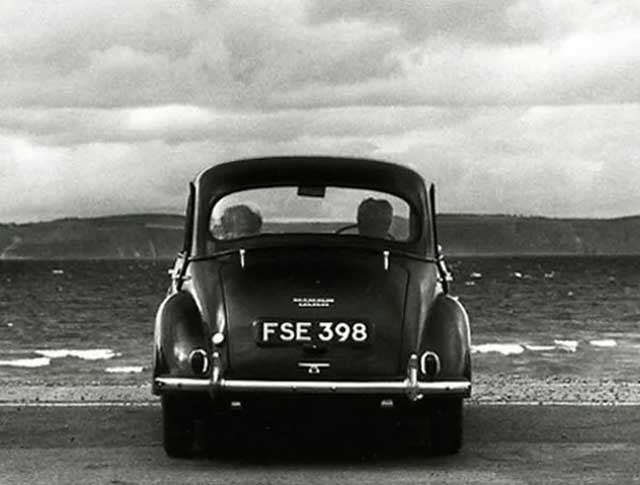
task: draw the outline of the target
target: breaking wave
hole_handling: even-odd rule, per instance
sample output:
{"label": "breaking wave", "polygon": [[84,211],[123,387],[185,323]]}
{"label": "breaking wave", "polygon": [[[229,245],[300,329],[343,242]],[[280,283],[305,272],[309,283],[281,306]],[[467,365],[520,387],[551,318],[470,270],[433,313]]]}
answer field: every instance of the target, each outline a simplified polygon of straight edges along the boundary
{"label": "breaking wave", "polygon": [[614,347],[618,344],[615,340],[611,339],[600,339],[598,340],[592,340],[589,342],[592,346],[599,347]]}
{"label": "breaking wave", "polygon": [[110,349],[100,348],[102,349],[86,349],[82,350],[74,349],[56,349],[18,350],[14,349],[0,352],[0,367],[40,368],[49,366],[52,360],[57,359],[74,358],[91,361],[108,360],[122,355],[121,353],[117,353]]}
{"label": "breaking wave", "polygon": [[34,352],[39,355],[52,359],[73,357],[85,360],[107,360],[120,355],[109,349],[95,349],[81,350],[59,349],[48,350],[35,350]]}
{"label": "breaking wave", "polygon": [[113,367],[108,367],[104,370],[108,373],[139,373],[143,372],[144,368],[144,366],[117,366]]}
{"label": "breaking wave", "polygon": [[50,358],[44,357],[40,357],[36,358],[11,359],[7,360],[0,360],[0,366],[18,367],[27,368],[32,368],[45,367],[50,365]]}
{"label": "breaking wave", "polygon": [[[523,353],[524,351],[535,352],[544,352],[559,351],[573,353],[577,352],[580,344],[579,340],[559,339],[555,339],[552,344],[506,343],[488,343],[472,345],[472,353],[498,353],[504,355],[515,355]],[[615,339],[594,339],[586,341],[593,347],[606,348],[612,348],[618,345]]]}
{"label": "breaking wave", "polygon": [[493,343],[486,343],[488,344],[472,345],[472,353],[486,353],[495,352],[504,355],[518,354],[522,353],[524,349],[521,345],[517,344]]}

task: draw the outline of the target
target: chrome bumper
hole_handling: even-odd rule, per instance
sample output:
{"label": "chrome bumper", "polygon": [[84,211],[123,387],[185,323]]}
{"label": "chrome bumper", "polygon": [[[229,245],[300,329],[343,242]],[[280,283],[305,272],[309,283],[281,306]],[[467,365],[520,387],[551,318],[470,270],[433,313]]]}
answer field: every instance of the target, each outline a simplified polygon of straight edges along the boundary
{"label": "chrome bumper", "polygon": [[411,354],[407,368],[407,377],[401,381],[325,381],[307,380],[295,381],[226,379],[222,377],[222,368],[220,356],[216,351],[213,355],[212,373],[210,378],[200,377],[155,377],[153,384],[153,393],[158,394],[177,391],[209,392],[214,398],[224,392],[235,393],[291,393],[314,394],[379,394],[386,395],[403,394],[413,401],[429,395],[441,395],[461,397],[469,397],[471,393],[471,382],[467,380],[459,381],[438,381],[424,382],[418,380],[418,359],[416,354]]}
{"label": "chrome bumper", "polygon": [[436,395],[450,395],[462,397],[469,397],[471,392],[471,383],[467,381],[455,381],[413,382],[409,379],[402,381],[373,381],[369,382],[355,381],[278,381],[221,379],[215,384],[211,379],[199,378],[159,377],[154,380],[156,389],[159,393],[177,391],[224,392],[244,393],[261,392],[284,393],[337,394],[404,394],[415,400],[421,396]]}

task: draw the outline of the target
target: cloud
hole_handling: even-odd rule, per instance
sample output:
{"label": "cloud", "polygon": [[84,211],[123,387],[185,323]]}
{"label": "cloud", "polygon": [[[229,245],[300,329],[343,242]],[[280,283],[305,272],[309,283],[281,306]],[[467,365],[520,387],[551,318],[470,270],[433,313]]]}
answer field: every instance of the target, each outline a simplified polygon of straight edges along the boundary
{"label": "cloud", "polygon": [[69,147],[41,146],[21,137],[0,135],[0,192],[3,196],[0,218],[5,221],[41,220],[69,216],[90,216],[122,213],[167,211],[178,213],[182,211],[186,193],[187,182],[200,170],[212,163],[210,158],[215,152],[215,147],[208,146],[205,151],[191,145],[167,146],[160,142],[152,142],[137,144],[95,143]]}
{"label": "cloud", "polygon": [[[176,106],[121,112],[107,123],[96,113],[100,122],[110,124],[111,137],[126,119],[139,132],[129,140],[60,145],[38,143],[38,137],[15,133],[0,137],[0,193],[15,194],[5,199],[0,216],[3,220],[56,217],[70,213],[86,215],[167,210],[182,212],[187,181],[212,164],[238,158],[275,155],[328,154],[380,158],[411,166],[438,185],[439,210],[449,212],[500,213],[557,216],[587,216],[608,217],[640,213],[640,197],[635,189],[640,183],[640,142],[636,134],[640,118],[640,104],[594,106],[485,107],[461,112],[456,108],[360,108],[352,110],[322,110],[318,112],[284,112],[273,115],[260,115],[234,120],[202,109]],[[182,120],[185,139],[171,144],[171,120],[178,126]],[[199,126],[206,126],[220,116],[215,136],[203,136]],[[37,129],[50,134],[52,125],[45,123]],[[270,127],[284,127],[279,135],[269,134]],[[195,125],[197,136],[186,136]]]}
{"label": "cloud", "polygon": [[345,26],[341,28],[310,28],[302,22],[302,8],[290,2],[273,2],[262,4],[235,2],[204,3],[135,0],[126,10],[111,2],[90,3],[73,1],[63,5],[51,1],[43,11],[38,10],[39,2],[27,2],[21,7],[5,7],[3,44],[0,48],[0,65],[7,74],[4,81],[2,103],[6,106],[84,106],[111,107],[155,103],[159,99],[171,104],[204,104],[221,107],[242,105],[261,106],[275,90],[281,92],[297,85],[311,82],[340,83],[385,76],[397,69],[399,64],[386,53],[394,48],[390,32],[380,29],[376,32]]}
{"label": "cloud", "polygon": [[410,134],[391,140],[378,140],[381,149],[376,155],[385,158],[400,159],[416,168],[427,178],[435,181],[439,190],[440,209],[448,212],[501,213],[566,217],[611,217],[640,213],[640,197],[634,187],[640,184],[640,142],[635,134],[640,115],[640,105],[583,106],[568,107],[485,108],[455,127]]}
{"label": "cloud", "polygon": [[348,22],[362,22],[376,25],[393,26],[405,38],[414,43],[422,43],[427,40],[444,38],[473,44],[500,45],[514,46],[555,40],[582,31],[597,31],[618,30],[623,27],[636,24],[640,16],[640,8],[637,3],[627,0],[613,0],[606,2],[593,2],[589,0],[566,0],[559,2],[552,0],[486,0],[470,2],[466,0],[431,0],[427,2],[420,0],[312,0],[305,11],[311,24],[321,24]]}
{"label": "cloud", "polygon": [[638,101],[637,82],[640,66],[640,6],[633,2],[519,2],[501,0],[482,2],[441,1],[357,2],[214,2],[133,0],[123,10],[118,2],[104,0],[88,4],[79,0],[45,3],[27,0],[4,5],[0,14],[0,67],[4,74],[0,87],[0,105],[7,107],[125,107],[161,104],[197,105],[220,109],[272,110],[371,104],[390,106],[398,104],[464,105],[605,103]]}
{"label": "cloud", "polygon": [[518,1],[317,1],[131,0],[124,9],[118,0],[0,2],[0,188],[4,194],[0,215],[4,220],[155,210],[182,211],[185,182],[207,165],[234,158],[284,154],[327,154],[369,156],[411,165],[438,183],[442,209],[450,211],[569,215],[619,215],[640,212],[635,187],[639,184],[637,127],[640,123],[640,3],[632,1],[544,0]]}
{"label": "cloud", "polygon": [[[307,12],[310,22],[320,24],[344,21],[358,21],[376,24],[393,26],[406,38],[414,42],[422,41],[429,38],[445,36],[492,43],[516,42],[520,43],[539,39],[543,33],[536,19],[527,25],[519,25],[511,14],[514,2],[510,0],[496,0],[481,2],[469,2],[465,0],[432,0],[428,2],[417,0],[391,2],[382,0],[358,0],[352,1],[330,0],[317,0],[310,3]],[[487,30],[487,24],[491,24],[492,28]]]}
{"label": "cloud", "polygon": [[96,142],[107,143],[136,142],[158,140],[174,143],[208,140],[215,140],[220,143],[261,140],[270,141],[290,141],[306,137],[339,137],[372,136],[401,133],[407,130],[454,123],[466,117],[472,110],[451,110],[433,107],[399,107],[392,109],[368,107],[329,108],[313,110],[286,110],[266,113],[253,111],[244,112],[216,110],[188,105],[166,105],[123,109],[0,109],[0,128],[25,136],[31,137],[42,144],[54,145],[76,145]]}

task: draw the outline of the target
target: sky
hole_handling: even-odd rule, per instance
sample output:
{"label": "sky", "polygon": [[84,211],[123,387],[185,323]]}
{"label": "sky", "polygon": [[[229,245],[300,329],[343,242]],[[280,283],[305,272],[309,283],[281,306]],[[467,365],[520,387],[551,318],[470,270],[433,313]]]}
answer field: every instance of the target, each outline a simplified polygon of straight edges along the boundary
{"label": "sky", "polygon": [[615,217],[640,214],[640,4],[637,0],[358,0],[254,1],[232,0],[0,0],[0,223],[144,212],[183,213],[188,183],[200,170],[217,163],[250,156],[330,154],[376,158],[408,165],[436,184],[439,212],[538,215],[553,217]]}

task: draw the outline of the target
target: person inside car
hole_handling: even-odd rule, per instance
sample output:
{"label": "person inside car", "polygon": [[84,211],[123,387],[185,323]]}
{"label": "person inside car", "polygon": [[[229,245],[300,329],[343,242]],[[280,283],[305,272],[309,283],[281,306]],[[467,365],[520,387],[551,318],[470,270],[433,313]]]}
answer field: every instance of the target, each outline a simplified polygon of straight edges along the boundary
{"label": "person inside car", "polygon": [[226,208],[221,218],[221,222],[222,230],[221,239],[232,239],[259,234],[262,226],[262,218],[259,212],[244,204],[240,204]]}
{"label": "person inside car", "polygon": [[386,199],[381,199],[367,198],[360,203],[357,214],[357,225],[358,233],[363,236],[387,239],[393,239],[389,232],[393,216],[393,210],[391,205]]}

